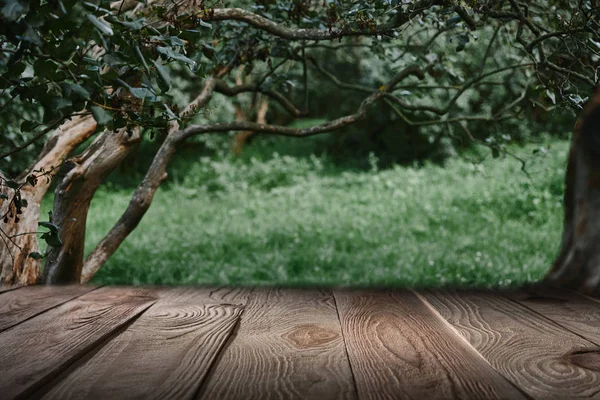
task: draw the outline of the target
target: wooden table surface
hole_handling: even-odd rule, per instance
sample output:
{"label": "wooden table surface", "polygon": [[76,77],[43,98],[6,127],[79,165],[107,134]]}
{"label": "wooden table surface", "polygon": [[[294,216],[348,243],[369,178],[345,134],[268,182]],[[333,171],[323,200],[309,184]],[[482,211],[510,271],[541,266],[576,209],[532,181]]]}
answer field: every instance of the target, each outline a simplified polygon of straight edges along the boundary
{"label": "wooden table surface", "polygon": [[573,293],[548,293],[464,291],[397,291],[389,290],[177,287],[169,288],[75,286],[54,287],[37,286],[14,289],[0,289],[0,399],[25,398],[62,399],[379,399],[551,399],[600,398],[600,300]]}

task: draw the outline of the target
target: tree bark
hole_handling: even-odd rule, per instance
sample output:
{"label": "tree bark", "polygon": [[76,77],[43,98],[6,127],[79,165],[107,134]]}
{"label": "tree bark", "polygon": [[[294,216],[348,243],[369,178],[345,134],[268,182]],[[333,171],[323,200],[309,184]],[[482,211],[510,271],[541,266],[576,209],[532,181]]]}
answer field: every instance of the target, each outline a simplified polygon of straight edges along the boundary
{"label": "tree bark", "polygon": [[80,283],[83,262],[87,214],[92,199],[97,189],[105,179],[123,160],[140,141],[140,131],[137,127],[132,130],[122,129],[116,132],[105,131],[80,155],[66,161],[60,175],[64,176],[55,191],[53,223],[61,227],[60,236],[63,243],[62,247],[49,247],[46,254],[46,261],[42,281],[47,284]]}
{"label": "tree bark", "polygon": [[137,188],[133,195],[127,208],[118,221],[109,232],[89,255],[86,259],[80,275],[80,283],[86,283],[92,279],[95,274],[100,268],[114,253],[130,233],[135,229],[150,206],[157,190],[161,183],[166,179],[167,175],[166,169],[176,150],[178,143],[178,136],[171,134],[164,141],[154,158],[152,163],[143,180]]}
{"label": "tree bark", "polygon": [[[52,176],[40,177],[35,187],[27,184],[20,190],[22,198],[26,200],[28,204],[19,217],[19,221],[15,222],[14,217],[6,223],[0,221],[3,233],[10,238],[4,237],[4,243],[0,243],[0,285],[27,285],[36,283],[40,277],[40,261],[28,256],[31,252],[39,252],[38,237],[34,234],[25,234],[38,231],[38,224],[40,217],[40,208],[41,202],[52,181]],[[45,146],[35,162],[15,180],[18,184],[24,183],[28,175],[33,174],[41,170],[50,171],[54,168],[58,168],[65,158],[79,145],[86,140],[95,132],[96,124],[92,116],[74,117],[61,125],[48,139]],[[8,210],[10,200],[0,201],[0,215],[4,215]],[[4,192],[12,199],[14,191],[8,190]]]}
{"label": "tree bark", "polygon": [[544,283],[552,287],[568,288],[585,292],[598,292],[600,288],[600,86],[589,101],[575,127],[570,150],[566,175],[566,187],[564,201],[564,226],[561,249],[557,258],[545,279]]}
{"label": "tree bark", "polygon": [[[167,177],[166,170],[170,161],[176,152],[178,145],[186,138],[184,132],[179,129],[179,123],[173,122],[169,129],[169,133],[156,154],[143,180],[136,189],[125,212],[107,234],[85,260],[81,275],[80,282],[85,283],[92,279],[95,274],[114,253],[131,232],[135,229],[149,208],[160,185]],[[217,83],[216,79],[207,79],[201,92],[179,115],[188,118],[194,111],[203,107],[212,99],[214,89]]]}

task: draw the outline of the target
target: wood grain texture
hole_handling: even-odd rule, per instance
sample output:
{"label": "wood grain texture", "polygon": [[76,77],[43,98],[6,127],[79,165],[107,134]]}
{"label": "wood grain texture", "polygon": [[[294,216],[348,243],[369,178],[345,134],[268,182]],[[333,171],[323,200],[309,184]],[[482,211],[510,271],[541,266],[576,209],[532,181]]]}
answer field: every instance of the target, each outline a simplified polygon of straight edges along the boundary
{"label": "wood grain texture", "polygon": [[220,356],[209,377],[200,390],[198,398],[214,400],[227,399],[355,399],[355,393],[352,377],[344,346],[334,301],[330,291],[281,289],[255,289],[247,305],[235,335]]}
{"label": "wood grain texture", "polygon": [[341,325],[360,399],[392,399],[396,398],[429,399],[452,399],[456,398],[485,399],[499,398],[524,399],[523,395],[496,371],[443,320],[411,292],[373,291],[339,291],[334,292],[340,316]]}
{"label": "wood grain texture", "polygon": [[507,296],[530,309],[553,321],[559,325],[583,337],[598,346],[600,346],[600,304],[597,302],[585,296],[573,292],[539,291],[534,294],[526,292],[518,292],[507,294]]}
{"label": "wood grain texture", "polygon": [[233,305],[204,304],[207,298],[201,290],[168,289],[155,291],[161,298],[126,330],[114,338],[96,354],[44,395],[43,399],[189,399],[193,398],[220,350],[230,335],[244,307]]}
{"label": "wood grain texture", "polygon": [[47,382],[70,364],[101,343],[114,332],[140,314],[157,300],[144,290],[123,288],[101,288],[71,301],[0,333],[0,391],[2,399],[8,399],[25,397]]}
{"label": "wood grain texture", "polygon": [[465,292],[456,293],[444,292],[425,293],[424,296],[438,312],[454,326],[466,340],[484,356],[498,371],[533,398],[552,399],[600,398],[600,371],[581,367],[570,361],[570,355],[583,349],[597,348],[592,343],[570,332],[523,306],[498,294],[481,292]]}
{"label": "wood grain texture", "polygon": [[23,287],[21,286],[16,286],[0,285],[0,293],[2,293],[15,290]]}
{"label": "wood grain texture", "polygon": [[218,304],[245,305],[250,297],[253,290],[253,287],[207,287],[191,286],[169,287],[153,287],[152,292],[160,298],[167,296],[171,302],[180,298],[184,301],[194,301],[203,304]]}
{"label": "wood grain texture", "polygon": [[86,285],[70,285],[66,286],[29,286],[3,293],[0,299],[0,332],[12,327],[22,322],[68,301],[83,295],[97,288],[96,286]]}

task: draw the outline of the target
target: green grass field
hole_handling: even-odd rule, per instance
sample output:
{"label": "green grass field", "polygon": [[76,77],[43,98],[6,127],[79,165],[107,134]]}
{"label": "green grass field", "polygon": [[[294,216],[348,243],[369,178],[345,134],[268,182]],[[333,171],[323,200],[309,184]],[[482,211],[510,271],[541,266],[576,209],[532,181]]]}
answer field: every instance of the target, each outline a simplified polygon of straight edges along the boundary
{"label": "green grass field", "polygon": [[[378,172],[374,161],[371,171],[340,171],[322,159],[285,156],[218,160],[201,158],[159,191],[152,206],[140,225],[96,276],[95,282],[107,284],[228,284],[297,285],[374,285],[430,287],[443,285],[493,287],[516,285],[541,278],[549,268],[558,249],[562,225],[562,187],[568,143],[554,141],[550,149],[533,153],[540,145],[511,149],[528,160],[529,177],[520,171],[522,164],[511,158],[487,159],[480,164],[458,159],[450,161],[444,168],[430,165],[420,168],[399,167]],[[87,251],[91,249],[118,218],[127,205],[132,190],[102,189],[93,201],[88,220]]]}

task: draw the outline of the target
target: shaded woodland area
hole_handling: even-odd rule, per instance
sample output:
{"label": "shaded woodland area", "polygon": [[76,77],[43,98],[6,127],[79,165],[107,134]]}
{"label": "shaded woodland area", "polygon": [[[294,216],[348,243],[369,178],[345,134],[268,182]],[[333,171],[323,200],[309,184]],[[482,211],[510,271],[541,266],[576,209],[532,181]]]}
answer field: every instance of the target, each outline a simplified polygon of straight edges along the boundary
{"label": "shaded woodland area", "polygon": [[[539,1],[496,0],[459,2],[445,0],[393,1],[270,1],[94,2],[5,0],[2,7],[0,118],[7,131],[0,137],[1,179],[0,263],[2,284],[88,282],[111,258],[142,221],[161,185],[170,185],[181,173],[184,189],[205,188],[193,196],[206,196],[232,183],[238,187],[252,187],[254,179],[269,190],[313,172],[326,159],[326,169],[346,178],[329,183],[352,181],[355,171],[393,171],[398,165],[425,171],[432,165],[462,174],[456,160],[478,167],[484,159],[515,162],[514,174],[501,175],[508,182],[530,177],[535,158],[549,149],[538,144],[570,138],[576,118],[581,117],[572,139],[567,168],[543,193],[562,197],[565,173],[563,247],[546,282],[594,291],[600,283],[598,249],[598,147],[600,95],[594,95],[600,57],[600,14],[597,0]],[[128,203],[116,220],[99,233],[92,250],[85,245],[90,206],[116,188],[129,188]],[[173,225],[201,236],[209,233],[178,219]],[[401,202],[407,187],[398,182],[392,202]],[[290,154],[273,160],[261,160],[260,155],[279,151]],[[44,198],[53,191],[51,214],[47,219]],[[169,192],[172,210],[177,208],[177,192]],[[205,172],[194,179],[187,173],[196,167]],[[486,213],[486,206],[480,202],[471,213]],[[241,158],[255,167],[235,167]],[[509,219],[513,207],[497,212]],[[528,195],[525,186],[511,198]],[[530,151],[525,155],[516,150],[523,145]],[[372,178],[355,178],[364,186]],[[153,240],[163,243],[161,230]],[[227,238],[213,237],[215,244]],[[559,215],[560,208],[547,209]]]}

